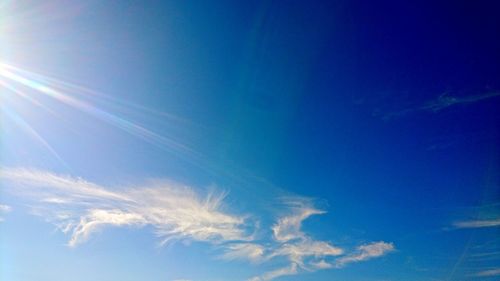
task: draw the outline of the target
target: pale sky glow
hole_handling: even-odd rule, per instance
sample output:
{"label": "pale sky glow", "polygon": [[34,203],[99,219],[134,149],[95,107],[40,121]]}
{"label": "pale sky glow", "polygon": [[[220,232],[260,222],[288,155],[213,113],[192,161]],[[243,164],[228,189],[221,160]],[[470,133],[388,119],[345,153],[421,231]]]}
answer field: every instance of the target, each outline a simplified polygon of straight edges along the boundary
{"label": "pale sky glow", "polygon": [[364,281],[462,281],[466,280],[495,281],[499,277],[500,253],[499,117],[500,99],[498,18],[499,3],[441,0],[430,3],[395,1],[250,1],[124,1],[18,0],[0,2],[0,280],[17,281],[139,281],[320,281],[341,280]]}

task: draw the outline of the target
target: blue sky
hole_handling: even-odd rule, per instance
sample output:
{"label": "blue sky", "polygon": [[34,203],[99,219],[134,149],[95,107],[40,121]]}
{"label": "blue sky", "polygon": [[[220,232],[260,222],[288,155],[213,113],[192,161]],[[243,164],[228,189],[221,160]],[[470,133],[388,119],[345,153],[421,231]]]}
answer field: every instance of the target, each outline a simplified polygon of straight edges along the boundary
{"label": "blue sky", "polygon": [[156,280],[160,281],[369,280],[498,280],[500,276],[500,212],[499,159],[500,51],[498,4],[486,1],[435,1],[428,3],[397,1],[286,1],[86,1],[21,1],[0,1],[0,280]]}

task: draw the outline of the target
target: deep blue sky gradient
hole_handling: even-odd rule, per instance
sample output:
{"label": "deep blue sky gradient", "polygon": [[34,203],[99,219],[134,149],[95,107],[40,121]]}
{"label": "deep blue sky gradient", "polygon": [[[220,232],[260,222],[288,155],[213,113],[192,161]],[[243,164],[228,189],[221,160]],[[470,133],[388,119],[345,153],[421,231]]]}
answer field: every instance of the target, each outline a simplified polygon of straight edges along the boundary
{"label": "deep blue sky gradient", "polygon": [[[242,212],[257,212],[266,221],[265,211],[273,208],[275,193],[285,192],[315,198],[327,214],[308,219],[303,225],[314,237],[350,247],[366,241],[393,241],[397,251],[384,257],[338,270],[334,269],[281,278],[285,280],[465,280],[481,270],[500,268],[499,228],[452,229],[454,221],[499,217],[499,176],[500,4],[495,1],[206,1],[100,1],[76,4],[71,1],[16,1],[1,8],[8,24],[3,30],[1,61],[105,93],[114,98],[176,116],[171,118],[156,114],[121,112],[115,104],[96,101],[96,105],[139,122],[154,131],[190,146],[203,156],[194,160],[155,146],[67,108],[54,106],[65,120],[25,108],[30,123],[54,147],[69,166],[62,165],[10,124],[3,124],[2,153],[0,157],[2,167],[34,167],[112,185],[148,178],[168,178],[198,187],[214,185],[229,191],[229,200]],[[74,250],[63,245],[68,238],[37,217],[30,216],[15,197],[5,191],[0,199],[14,208],[1,224],[1,279],[17,281],[36,280],[237,280],[255,275],[261,268],[238,261],[228,262],[215,259],[210,246],[200,242],[178,243],[158,250],[150,230],[106,229]],[[472,255],[497,252],[489,259],[477,261]],[[446,104],[450,97],[457,103]]]}

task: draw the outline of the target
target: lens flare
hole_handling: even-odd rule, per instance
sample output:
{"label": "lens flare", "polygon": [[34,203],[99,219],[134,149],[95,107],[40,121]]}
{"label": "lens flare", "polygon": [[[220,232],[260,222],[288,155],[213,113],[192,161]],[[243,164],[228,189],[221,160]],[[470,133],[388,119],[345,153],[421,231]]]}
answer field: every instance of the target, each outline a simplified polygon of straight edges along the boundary
{"label": "lens flare", "polygon": [[[54,84],[64,85],[73,89],[73,91],[80,95],[85,94],[80,87],[67,83],[62,83],[53,79],[46,79],[42,82],[39,75],[39,79],[34,79],[25,75],[31,72],[25,71],[20,71],[19,68],[2,63],[0,66],[0,76],[14,83],[22,85],[51,98],[59,102],[69,106],[111,125],[128,133],[144,140],[158,147],[169,151],[179,156],[190,158],[191,160],[202,157],[196,152],[187,146],[172,139],[158,134],[136,123],[95,106],[88,102],[78,98],[74,95],[72,96],[58,89],[58,85],[51,85],[50,81],[55,82]],[[96,93],[86,90],[87,93]]]}
{"label": "lens flare", "polygon": [[13,112],[7,108],[1,107],[6,116],[14,122],[23,130],[41,145],[51,153],[51,155],[55,157],[64,167],[69,169],[69,166],[63,159],[49,143],[31,126],[20,116],[14,112]]}

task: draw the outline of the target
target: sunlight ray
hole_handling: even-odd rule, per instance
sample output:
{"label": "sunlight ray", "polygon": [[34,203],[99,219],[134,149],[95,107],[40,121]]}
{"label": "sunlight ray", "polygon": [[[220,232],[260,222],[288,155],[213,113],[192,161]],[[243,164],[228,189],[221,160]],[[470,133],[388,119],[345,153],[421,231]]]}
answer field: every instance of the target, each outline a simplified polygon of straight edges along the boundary
{"label": "sunlight ray", "polygon": [[4,81],[0,80],[0,85],[1,85],[8,90],[13,93],[27,100],[33,104],[41,108],[51,114],[59,118],[61,118],[60,114],[56,113],[56,112],[40,102],[22,91]]}
{"label": "sunlight ray", "polygon": [[20,75],[24,75],[26,77],[30,77],[30,76],[39,81],[43,81],[48,84],[56,88],[66,90],[84,97],[89,98],[102,103],[112,104],[114,106],[119,106],[122,111],[129,112],[133,109],[145,112],[146,113],[168,118],[172,121],[180,122],[184,124],[191,124],[191,122],[186,119],[167,112],[152,109],[142,105],[113,97],[104,93],[79,85],[42,74],[27,70],[5,63],[0,63],[0,68],[5,68],[12,72],[16,72]]}
{"label": "sunlight ray", "polygon": [[199,155],[192,149],[182,144],[153,132],[133,122],[113,114],[109,112],[94,106],[87,102],[68,95],[44,84],[38,81],[21,76],[3,67],[0,70],[0,75],[12,81],[28,87],[56,100],[79,110],[133,135],[149,142],[161,148],[166,149],[172,152],[177,153],[181,156],[186,157],[199,157]]}
{"label": "sunlight ray", "polygon": [[31,126],[18,114],[8,109],[8,108],[4,106],[0,109],[6,114],[6,116],[10,119],[29,135],[33,139],[50,152],[50,154],[58,160],[65,168],[70,169],[69,165],[66,162],[46,140]]}

